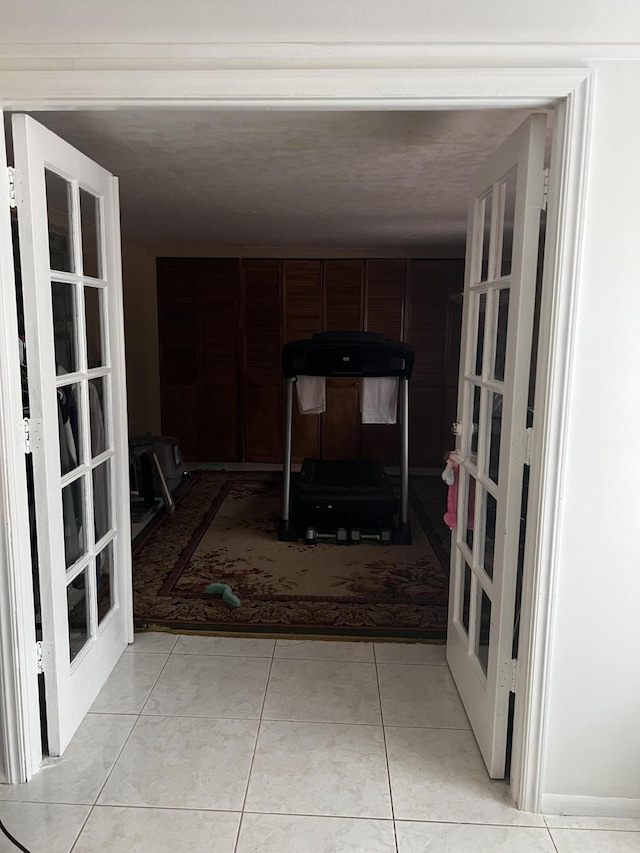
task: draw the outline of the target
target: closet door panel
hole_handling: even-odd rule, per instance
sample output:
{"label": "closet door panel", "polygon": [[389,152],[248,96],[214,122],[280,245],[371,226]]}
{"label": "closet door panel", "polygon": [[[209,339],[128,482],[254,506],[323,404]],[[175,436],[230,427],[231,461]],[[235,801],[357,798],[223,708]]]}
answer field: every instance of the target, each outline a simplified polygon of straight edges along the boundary
{"label": "closet door panel", "polygon": [[198,460],[205,462],[240,460],[240,438],[238,400],[238,385],[240,378],[239,328],[239,262],[235,259],[203,259],[198,262],[197,308],[198,340]]}
{"label": "closet door panel", "polygon": [[346,379],[326,379],[327,410],[323,416],[322,439],[322,458],[345,460],[360,458],[360,423],[359,400],[359,380]]}
{"label": "closet door panel", "polygon": [[196,266],[188,259],[166,259],[160,258],[157,262],[158,292],[158,317],[159,339],[160,374],[162,384],[173,385],[187,384],[195,381],[197,365],[196,296]]}
{"label": "closet door panel", "polygon": [[270,386],[245,385],[245,420],[244,425],[245,461],[268,463],[277,463],[282,461],[282,434],[283,430],[282,395],[280,387]]}
{"label": "closet door panel", "polygon": [[223,387],[216,385],[199,384],[198,389],[198,405],[197,428],[198,462],[239,461],[238,404],[238,386]]}
{"label": "closet door panel", "polygon": [[416,352],[415,366],[410,384],[410,463],[417,466],[440,467],[446,450],[452,447],[450,428],[451,417],[447,402],[451,390],[457,388],[457,366],[459,358],[459,326],[455,322],[460,312],[450,297],[461,290],[463,279],[463,262],[454,260],[412,260],[409,293],[410,305],[410,327],[407,335]]}
{"label": "closet door panel", "polygon": [[361,458],[380,460],[384,465],[397,466],[400,462],[400,449],[399,445],[400,435],[397,425],[373,424],[363,424],[361,435]]}
{"label": "closet door panel", "polygon": [[244,457],[246,461],[276,463],[282,460],[282,382],[281,359],[282,337],[282,306],[281,261],[268,259],[242,260],[243,340],[244,380],[243,385],[243,411]]}
{"label": "closet door panel", "polygon": [[196,309],[196,265],[188,259],[159,258],[157,262],[158,326],[159,336],[161,427],[163,434],[177,437],[184,457],[189,462],[198,461],[197,410],[197,371],[198,363]]}
{"label": "closet door panel", "polygon": [[330,331],[361,331],[363,326],[364,282],[364,261],[357,259],[353,260],[346,259],[342,260],[326,260],[324,267],[324,307],[323,330]]}
{"label": "closet door panel", "polygon": [[[286,260],[283,264],[283,332],[284,336],[283,343],[308,338],[322,329],[322,262],[315,260],[308,261]],[[292,457],[294,462],[301,462],[304,458],[318,456],[320,448],[320,417],[316,415],[301,415],[294,399],[292,423]]]}
{"label": "closet door panel", "polygon": [[[370,259],[366,263],[365,327],[367,331],[381,333],[387,338],[395,340],[403,340],[404,332],[405,301],[407,270],[407,262],[403,259]],[[388,465],[399,464],[400,425],[383,425],[363,424],[362,429],[362,458],[377,459]]]}
{"label": "closet door panel", "polygon": [[190,385],[167,385],[162,387],[162,431],[164,435],[178,437],[183,458],[186,462],[194,463],[199,461],[198,454],[198,386],[194,383]]}
{"label": "closet door panel", "polygon": [[391,340],[403,340],[407,262],[403,259],[371,259],[366,261],[365,312],[365,331],[380,333]]}
{"label": "closet door panel", "polygon": [[442,445],[443,429],[444,389],[410,388],[409,399],[410,414],[409,427],[410,465],[416,467],[427,467],[441,469],[444,464],[444,453]]}

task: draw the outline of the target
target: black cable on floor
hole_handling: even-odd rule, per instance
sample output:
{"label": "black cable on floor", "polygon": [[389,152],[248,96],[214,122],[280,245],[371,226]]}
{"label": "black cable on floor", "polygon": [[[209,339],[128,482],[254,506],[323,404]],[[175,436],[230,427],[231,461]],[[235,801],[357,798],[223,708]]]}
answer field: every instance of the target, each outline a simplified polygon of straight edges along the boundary
{"label": "black cable on floor", "polygon": [[0,819],[0,829],[5,835],[17,848],[25,853],[30,853],[30,851],[14,838],[9,832],[4,825]]}

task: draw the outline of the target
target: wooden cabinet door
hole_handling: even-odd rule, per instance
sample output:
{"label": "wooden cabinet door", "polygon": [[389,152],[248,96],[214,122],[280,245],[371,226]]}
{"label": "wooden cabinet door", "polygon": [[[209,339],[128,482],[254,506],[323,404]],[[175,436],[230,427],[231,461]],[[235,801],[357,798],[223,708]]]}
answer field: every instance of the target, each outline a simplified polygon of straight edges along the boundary
{"label": "wooden cabinet door", "polygon": [[197,283],[198,402],[198,454],[200,462],[237,461],[241,458],[241,438],[239,412],[239,391],[240,369],[239,334],[239,260],[221,258],[196,260],[198,272]]}
{"label": "wooden cabinet door", "polygon": [[161,413],[162,433],[179,438],[183,458],[190,462],[197,461],[198,451],[197,371],[198,361],[196,314],[197,271],[196,263],[190,259],[158,258],[157,263],[157,280]]}
{"label": "wooden cabinet door", "polygon": [[[364,261],[356,259],[325,260],[324,271],[324,298],[323,329],[327,331],[361,331],[363,326],[364,284]],[[360,437],[361,431],[359,407],[359,380],[345,379],[327,379],[327,410],[322,419],[322,457],[329,459],[356,459],[360,457]]]}
{"label": "wooden cabinet door", "polygon": [[282,346],[282,307],[281,264],[280,260],[262,259],[250,260],[244,259],[242,263],[243,341],[244,372],[243,397],[244,461],[271,463],[281,462],[282,457],[282,435],[283,431],[281,350]]}
{"label": "wooden cabinet door", "polygon": [[[403,259],[371,259],[366,261],[365,320],[366,331],[382,333],[386,338],[403,341],[406,295],[407,262]],[[399,465],[400,443],[400,434],[399,425],[363,424],[362,429],[361,452],[364,459],[378,459],[388,465]]]}
{"label": "wooden cabinet door", "polygon": [[409,294],[411,310],[409,341],[414,347],[416,354],[413,376],[409,384],[410,430],[410,460],[412,465],[424,467],[441,467],[446,449],[451,447],[450,424],[447,418],[447,371],[448,359],[452,358],[451,348],[455,346],[450,337],[456,333],[451,326],[449,297],[462,289],[463,262],[452,260],[425,260],[412,261]]}
{"label": "wooden cabinet door", "polygon": [[[318,260],[285,260],[283,264],[283,343],[308,338],[322,329],[322,262]],[[307,457],[317,457],[320,450],[320,426],[321,416],[312,414],[301,415],[295,398],[293,402],[292,433],[292,457],[294,463],[300,462]]]}

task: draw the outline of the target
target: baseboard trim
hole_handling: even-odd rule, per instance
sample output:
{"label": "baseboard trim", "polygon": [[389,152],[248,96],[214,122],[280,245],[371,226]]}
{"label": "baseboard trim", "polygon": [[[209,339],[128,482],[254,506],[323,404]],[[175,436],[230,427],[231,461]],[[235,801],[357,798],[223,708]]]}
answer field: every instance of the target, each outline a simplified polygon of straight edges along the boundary
{"label": "baseboard trim", "polygon": [[542,796],[541,806],[543,814],[555,815],[624,818],[640,818],[640,799],[579,796],[555,794],[546,794]]}

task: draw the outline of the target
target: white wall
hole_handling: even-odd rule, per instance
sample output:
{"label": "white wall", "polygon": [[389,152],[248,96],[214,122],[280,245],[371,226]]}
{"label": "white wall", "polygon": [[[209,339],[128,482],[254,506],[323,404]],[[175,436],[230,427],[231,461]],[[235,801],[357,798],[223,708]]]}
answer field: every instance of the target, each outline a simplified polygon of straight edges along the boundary
{"label": "white wall", "polygon": [[[114,0],[106,5],[103,0],[68,0],[64,3],[44,3],[40,0],[24,0],[3,4],[1,42],[114,43],[219,42],[317,42],[402,42],[407,43],[434,42],[538,43],[636,41],[640,32],[637,4],[630,0],[538,0],[534,4],[529,0],[456,0],[397,0],[391,3],[380,0],[278,0],[218,0],[208,3],[198,0],[182,0],[178,7],[173,0]],[[251,50],[241,54],[244,61],[250,60]]]}
{"label": "white wall", "polygon": [[604,803],[590,803],[590,797],[636,800],[617,805],[640,816],[640,558],[637,551],[640,526],[640,467],[636,433],[640,418],[640,280],[638,274],[640,175],[640,112],[637,107],[640,84],[640,61],[603,63],[598,66],[578,312],[577,335],[570,405],[561,522],[559,583],[556,596],[545,769],[543,779],[546,808],[553,811],[558,807],[602,811]]}
{"label": "white wall", "polygon": [[[589,64],[588,57],[624,54],[638,59],[593,63],[598,71],[578,310],[577,337],[568,411],[568,449],[564,466],[564,490],[559,510],[559,580],[555,600],[554,635],[550,662],[545,764],[542,777],[543,807],[550,811],[640,813],[640,560],[637,549],[640,490],[635,434],[640,418],[640,278],[637,273],[640,224],[637,208],[640,197],[640,112],[637,107],[640,84],[640,6],[628,0],[510,0],[451,2],[447,0],[400,0],[392,4],[377,0],[325,0],[274,0],[270,3],[230,0],[207,4],[197,0],[184,0],[178,15],[174,2],[156,0],[150,15],[148,2],[116,0],[107,7],[99,0],[53,4],[25,0],[2,11],[1,54],[22,55],[10,42],[103,42],[289,42],[287,49],[305,56],[304,42],[351,42],[355,56],[359,42],[413,42],[424,63],[455,50],[455,43],[475,42],[474,52],[493,65],[566,63]],[[228,62],[241,69],[253,64],[251,49],[230,48]],[[42,51],[43,56],[66,52],[54,44]],[[612,50],[601,42],[637,43]],[[78,53],[94,56],[94,48],[77,48]],[[513,43],[503,53],[497,42]]]}

